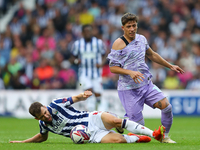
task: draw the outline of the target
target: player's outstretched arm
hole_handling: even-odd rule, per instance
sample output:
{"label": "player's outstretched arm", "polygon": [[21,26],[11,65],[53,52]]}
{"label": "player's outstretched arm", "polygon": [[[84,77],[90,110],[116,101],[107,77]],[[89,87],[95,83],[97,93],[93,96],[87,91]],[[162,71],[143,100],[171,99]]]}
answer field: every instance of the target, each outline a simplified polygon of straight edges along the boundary
{"label": "player's outstretched arm", "polygon": [[133,79],[135,83],[141,83],[143,81],[144,77],[142,73],[138,71],[135,71],[124,69],[120,67],[116,66],[112,66],[111,68],[110,66],[110,71],[113,73],[117,74],[128,75]]}
{"label": "player's outstretched arm", "polygon": [[92,95],[92,92],[90,91],[84,91],[84,92],[77,95],[76,96],[72,96],[72,99],[74,103],[85,100]]}
{"label": "player's outstretched arm", "polygon": [[46,141],[48,138],[48,133],[43,135],[39,133],[37,134],[31,138],[21,141],[11,141],[8,143],[40,143]]}
{"label": "player's outstretched arm", "polygon": [[146,51],[146,56],[151,60],[157,63],[170,69],[179,73],[183,74],[184,73],[184,69],[183,71],[179,66],[173,65],[168,62],[164,59],[157,53],[155,52],[150,48]]}

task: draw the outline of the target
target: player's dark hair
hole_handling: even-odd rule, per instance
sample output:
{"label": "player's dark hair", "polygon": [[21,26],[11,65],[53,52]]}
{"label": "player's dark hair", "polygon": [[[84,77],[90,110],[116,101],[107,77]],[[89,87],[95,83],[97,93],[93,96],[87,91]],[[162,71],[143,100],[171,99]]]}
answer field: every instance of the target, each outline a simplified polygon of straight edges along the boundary
{"label": "player's dark hair", "polygon": [[138,22],[138,17],[135,15],[131,13],[127,13],[123,15],[121,19],[121,22],[123,26],[128,22],[130,21],[134,21]]}
{"label": "player's dark hair", "polygon": [[84,32],[85,28],[89,27],[93,28],[92,27],[90,24],[86,24],[82,26],[82,32]]}
{"label": "player's dark hair", "polygon": [[34,104],[33,102],[29,108],[29,112],[32,116],[36,117],[36,115],[41,113],[41,107],[43,107],[43,105],[42,104],[38,102],[34,102]]}

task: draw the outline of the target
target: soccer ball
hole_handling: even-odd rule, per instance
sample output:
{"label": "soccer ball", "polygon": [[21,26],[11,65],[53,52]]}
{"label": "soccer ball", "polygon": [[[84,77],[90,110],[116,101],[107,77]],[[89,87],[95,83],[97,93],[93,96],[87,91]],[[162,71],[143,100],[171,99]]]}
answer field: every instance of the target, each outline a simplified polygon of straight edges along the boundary
{"label": "soccer ball", "polygon": [[78,125],[73,128],[72,129],[70,133],[70,137],[75,144],[83,144],[88,142],[90,138],[91,135],[89,130],[88,127],[87,127],[83,125]]}

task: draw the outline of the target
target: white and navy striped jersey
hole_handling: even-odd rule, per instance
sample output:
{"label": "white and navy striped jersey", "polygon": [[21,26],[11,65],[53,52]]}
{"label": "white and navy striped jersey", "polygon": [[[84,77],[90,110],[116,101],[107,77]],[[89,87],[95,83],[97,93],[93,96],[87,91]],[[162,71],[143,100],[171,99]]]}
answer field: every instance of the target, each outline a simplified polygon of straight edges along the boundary
{"label": "white and navy striped jersey", "polygon": [[73,104],[72,97],[68,97],[70,98],[60,98],[53,100],[47,108],[50,113],[52,116],[52,121],[51,123],[47,123],[40,120],[39,119],[40,132],[41,134],[45,134],[49,131],[54,133],[68,137],[70,137],[70,132],[73,127],[80,124],[87,126],[88,126],[89,116],[89,112],[83,111],[79,111],[74,108],[71,106],[69,105]]}
{"label": "white and navy striped jersey", "polygon": [[96,65],[102,63],[102,55],[104,55],[106,50],[105,46],[102,40],[95,37],[92,37],[91,41],[90,42],[86,42],[84,38],[82,38],[76,41],[75,42],[72,47],[72,54],[76,57],[77,57],[81,60],[81,64],[79,66],[79,76],[84,76],[89,77],[92,79],[96,78],[101,76],[102,70],[101,68],[97,68]]}

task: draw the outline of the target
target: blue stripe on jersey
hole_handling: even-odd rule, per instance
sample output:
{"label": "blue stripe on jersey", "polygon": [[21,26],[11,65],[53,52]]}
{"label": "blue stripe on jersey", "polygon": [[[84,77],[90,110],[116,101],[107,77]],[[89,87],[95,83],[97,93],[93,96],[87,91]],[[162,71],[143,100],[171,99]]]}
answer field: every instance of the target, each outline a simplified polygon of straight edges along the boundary
{"label": "blue stripe on jersey", "polygon": [[80,56],[80,42],[82,41],[78,40],[78,55],[76,56]]}
{"label": "blue stripe on jersey", "polygon": [[69,119],[80,119],[86,117],[88,117],[88,114],[87,113],[85,114],[71,115],[64,110],[59,106],[53,103],[50,103],[50,105],[51,107],[56,109],[57,110],[64,116]]}
{"label": "blue stripe on jersey", "polygon": [[[77,55],[80,60],[82,60],[81,52],[80,48],[81,42],[81,40],[78,40],[78,55]],[[80,73],[78,70],[78,77],[81,73],[81,70]],[[78,64],[78,67],[82,66],[80,65],[82,64]]]}
{"label": "blue stripe on jersey", "polygon": [[[93,80],[94,76],[94,67],[93,69],[94,65],[94,61],[93,63],[94,59],[91,59],[91,74],[92,72],[91,77]],[[93,50],[93,43],[92,45],[93,41],[93,37],[90,43],[91,45],[91,53]]]}
{"label": "blue stripe on jersey", "polygon": [[72,111],[77,113],[81,113],[81,112],[77,110],[73,107],[72,106],[68,106],[67,108]]}
{"label": "blue stripe on jersey", "polygon": [[[88,62],[86,58],[85,61],[85,67],[86,71],[85,72],[87,77],[88,75]],[[85,48],[84,51],[88,51],[87,50],[86,48],[88,47],[86,47],[87,43],[84,39],[84,45],[85,43],[84,48]]]}
{"label": "blue stripe on jersey", "polygon": [[[66,126],[75,126],[80,124],[80,122],[76,122],[72,123],[67,123]],[[85,125],[87,127],[88,126],[88,122],[81,122],[81,125]]]}
{"label": "blue stripe on jersey", "polygon": [[46,129],[48,131],[55,133],[54,131],[45,126],[43,121],[40,120],[40,132],[41,134],[45,134],[46,133],[42,133],[42,128]]}
{"label": "blue stripe on jersey", "polygon": [[[96,59],[98,62],[98,58],[99,48],[98,39],[96,39],[97,43],[97,48]],[[100,77],[100,71],[98,67],[97,70],[97,76]]]}

